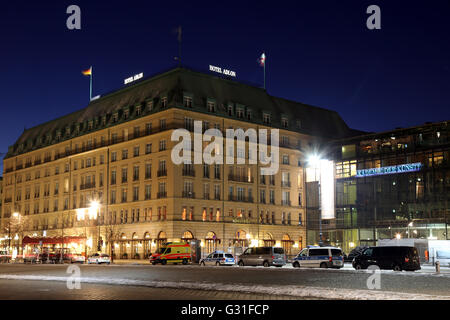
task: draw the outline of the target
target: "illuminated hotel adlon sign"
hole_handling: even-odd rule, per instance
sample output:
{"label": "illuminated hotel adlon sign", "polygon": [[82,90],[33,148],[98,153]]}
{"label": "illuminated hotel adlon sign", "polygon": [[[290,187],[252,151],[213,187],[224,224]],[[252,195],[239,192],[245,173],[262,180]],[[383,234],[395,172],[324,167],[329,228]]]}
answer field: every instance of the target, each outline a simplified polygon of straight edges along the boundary
{"label": "illuminated hotel adlon sign", "polygon": [[418,171],[423,167],[422,163],[418,163],[404,164],[400,165],[383,167],[358,170],[357,171],[356,177],[366,177],[370,176],[383,175],[400,173],[413,172]]}

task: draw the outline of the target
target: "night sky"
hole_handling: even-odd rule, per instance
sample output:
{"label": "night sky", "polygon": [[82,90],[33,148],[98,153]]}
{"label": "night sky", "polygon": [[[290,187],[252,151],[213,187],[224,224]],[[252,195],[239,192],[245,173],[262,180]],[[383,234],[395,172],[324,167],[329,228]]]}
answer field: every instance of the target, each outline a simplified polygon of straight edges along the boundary
{"label": "night sky", "polygon": [[[174,58],[178,53],[176,27],[181,24],[183,31],[182,61],[184,65],[207,72],[209,63],[236,71],[238,79],[263,86],[263,69],[256,62],[264,49],[266,53],[267,90],[272,95],[331,109],[337,111],[351,128],[369,131],[381,131],[423,124],[427,121],[450,121],[450,1],[360,1],[178,1],[77,1],[48,0],[43,1],[4,1],[0,7],[0,89],[1,97],[0,152],[7,152],[8,146],[13,144],[23,130],[85,107],[89,99],[89,78],[82,75],[81,71],[93,66],[94,96],[123,87],[123,79],[141,72],[146,76],[177,66]],[[81,30],[67,30],[67,7],[73,3],[81,7]],[[381,30],[367,30],[367,7],[373,3],[381,7]]]}

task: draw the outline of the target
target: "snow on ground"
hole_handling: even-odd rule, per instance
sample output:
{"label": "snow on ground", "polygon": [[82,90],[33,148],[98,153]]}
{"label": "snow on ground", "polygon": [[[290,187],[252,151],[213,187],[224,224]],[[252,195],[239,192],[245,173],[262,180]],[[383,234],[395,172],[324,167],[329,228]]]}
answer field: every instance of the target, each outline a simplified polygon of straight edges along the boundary
{"label": "snow on ground", "polygon": [[[326,288],[285,285],[276,286],[270,285],[260,285],[230,284],[203,282],[193,282],[183,281],[179,282],[167,281],[153,281],[126,279],[95,278],[82,277],[78,279],[82,283],[92,283],[116,285],[139,286],[158,288],[170,288],[185,289],[223,291],[239,292],[291,296],[308,298],[329,299],[360,300],[450,300],[450,296],[444,296],[423,294],[403,293],[375,290]],[[49,281],[58,281],[71,282],[77,278],[71,277],[46,276],[28,275],[0,275],[0,279],[9,280],[26,280]]]}

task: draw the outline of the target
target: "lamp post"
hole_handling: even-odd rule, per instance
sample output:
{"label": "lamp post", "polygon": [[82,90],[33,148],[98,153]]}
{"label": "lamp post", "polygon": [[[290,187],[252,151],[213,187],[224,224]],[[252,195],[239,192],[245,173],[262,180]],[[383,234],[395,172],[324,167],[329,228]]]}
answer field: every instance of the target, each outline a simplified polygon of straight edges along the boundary
{"label": "lamp post", "polygon": [[[20,225],[21,217],[21,216],[18,212],[14,212],[13,214],[12,212],[12,217],[17,220],[16,223],[16,225]],[[8,231],[9,233],[9,249],[11,252],[11,220],[10,218]],[[18,238],[17,233],[14,239],[16,241],[18,241]],[[17,244],[17,251],[19,251],[19,248]]]}

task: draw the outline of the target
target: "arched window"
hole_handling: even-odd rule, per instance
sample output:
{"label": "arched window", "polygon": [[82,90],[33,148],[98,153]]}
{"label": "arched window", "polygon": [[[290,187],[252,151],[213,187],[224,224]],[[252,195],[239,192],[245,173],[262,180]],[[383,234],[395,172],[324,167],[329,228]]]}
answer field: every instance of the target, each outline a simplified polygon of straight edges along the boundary
{"label": "arched window", "polygon": [[291,254],[291,250],[293,242],[288,234],[284,234],[281,241],[281,244],[284,250],[286,255],[290,255]]}
{"label": "arched window", "polygon": [[192,233],[193,232],[187,231],[185,231],[182,236],[181,240],[188,243],[190,242],[190,240],[194,239],[194,237]]}
{"label": "arched window", "polygon": [[143,249],[144,255],[144,259],[150,258],[149,257],[151,253],[151,242],[152,240],[150,236],[149,232],[145,232],[144,234]]}
{"label": "arched window", "polygon": [[273,237],[271,233],[265,233],[264,237],[263,241],[264,239],[264,246],[271,247],[269,246],[274,246],[275,244],[275,239],[274,241]]}
{"label": "arched window", "polygon": [[157,239],[155,239],[156,245],[158,250],[166,241],[167,243],[167,237],[165,232],[164,231],[160,231],[158,235]]}
{"label": "arched window", "polygon": [[205,240],[205,247],[206,253],[210,253],[216,250],[217,250],[217,246],[220,242],[220,239],[218,239],[215,233],[211,231],[207,233]]}
{"label": "arched window", "polygon": [[234,244],[237,247],[248,247],[248,243],[247,234],[244,230],[238,230],[235,235]]}

